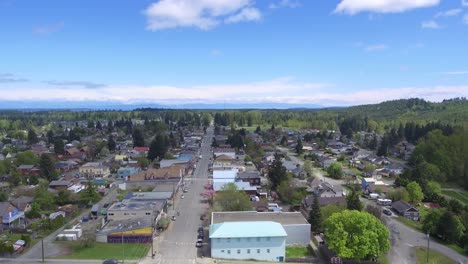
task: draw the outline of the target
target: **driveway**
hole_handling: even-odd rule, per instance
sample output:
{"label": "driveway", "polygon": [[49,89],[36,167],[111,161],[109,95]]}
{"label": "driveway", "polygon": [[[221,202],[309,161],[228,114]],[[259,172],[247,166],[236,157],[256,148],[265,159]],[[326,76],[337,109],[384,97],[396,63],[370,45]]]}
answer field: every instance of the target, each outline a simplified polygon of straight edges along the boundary
{"label": "driveway", "polygon": [[[185,264],[196,263],[196,259],[203,255],[207,255],[209,250],[208,245],[204,245],[203,249],[199,249],[194,246],[197,239],[197,229],[202,223],[200,219],[201,214],[205,212],[207,205],[203,204],[201,194],[204,190],[204,186],[208,181],[208,165],[211,154],[211,139],[213,135],[213,127],[207,128],[207,133],[202,142],[201,153],[202,157],[199,161],[196,169],[192,178],[186,178],[185,181],[188,182],[188,192],[184,194],[184,199],[181,199],[181,193],[177,194],[176,206],[175,211],[168,211],[169,215],[175,215],[178,210],[181,214],[176,217],[176,221],[172,221],[167,231],[157,238],[154,243],[156,254],[155,259],[147,258],[139,263],[180,264]],[[208,235],[205,233],[205,242],[208,242]]]}

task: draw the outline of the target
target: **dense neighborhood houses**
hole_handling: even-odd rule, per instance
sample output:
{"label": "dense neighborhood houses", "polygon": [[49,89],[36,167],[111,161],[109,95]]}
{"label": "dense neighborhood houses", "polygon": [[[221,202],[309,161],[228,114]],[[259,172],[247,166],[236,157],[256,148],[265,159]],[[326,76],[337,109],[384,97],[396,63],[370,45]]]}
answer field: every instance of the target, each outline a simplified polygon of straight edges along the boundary
{"label": "dense neighborhood houses", "polygon": [[[141,119],[98,120],[94,122],[56,122],[49,131],[41,129],[27,131],[25,139],[8,138],[3,140],[0,165],[4,197],[0,204],[3,232],[30,241],[44,236],[50,241],[44,252],[53,252],[55,246],[89,251],[96,245],[118,249],[119,245],[141,249],[140,258],[158,259],[172,252],[172,243],[179,243],[178,254],[193,252],[199,258],[250,261],[329,263],[379,263],[383,258],[394,259],[399,257],[394,252],[405,240],[397,235],[408,225],[423,230],[432,224],[431,234],[451,241],[450,235],[439,228],[440,223],[429,222],[428,215],[457,224],[465,209],[458,201],[441,194],[440,186],[436,181],[421,182],[407,174],[432,171],[412,164],[413,153],[419,149],[403,138],[386,147],[384,156],[378,148],[388,140],[386,134],[358,130],[351,136],[342,133],[341,129],[293,129],[285,127],[245,127],[224,124],[220,113],[212,115],[205,112],[203,122],[189,125],[175,121],[145,118]],[[378,239],[367,242],[379,247],[378,253],[347,251],[339,245],[349,246],[341,236],[352,229],[373,232]],[[37,257],[40,251],[37,245],[26,243],[16,245],[13,252],[0,252],[4,256],[24,258]],[[359,219],[364,229],[352,225]],[[368,236],[357,232],[356,236]]]}

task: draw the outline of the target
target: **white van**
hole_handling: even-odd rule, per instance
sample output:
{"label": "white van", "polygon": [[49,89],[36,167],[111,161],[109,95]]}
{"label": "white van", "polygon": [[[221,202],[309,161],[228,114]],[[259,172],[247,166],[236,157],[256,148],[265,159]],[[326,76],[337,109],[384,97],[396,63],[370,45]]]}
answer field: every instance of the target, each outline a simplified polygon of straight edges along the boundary
{"label": "white van", "polygon": [[277,212],[281,212],[282,210],[281,206],[280,208],[278,204],[274,203],[268,203],[268,208],[270,211]]}
{"label": "white van", "polygon": [[379,198],[379,194],[375,193],[371,193],[369,196],[369,199],[374,200]]}

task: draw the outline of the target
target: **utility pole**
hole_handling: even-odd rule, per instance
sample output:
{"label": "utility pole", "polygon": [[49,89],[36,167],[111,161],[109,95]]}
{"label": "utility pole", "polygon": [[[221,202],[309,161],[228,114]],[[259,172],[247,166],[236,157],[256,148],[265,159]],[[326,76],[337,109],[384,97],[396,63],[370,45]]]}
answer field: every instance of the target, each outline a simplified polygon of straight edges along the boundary
{"label": "utility pole", "polygon": [[429,263],[429,250],[430,244],[429,246],[430,240],[430,235],[428,230],[427,237],[427,261],[425,262]]}
{"label": "utility pole", "polygon": [[44,251],[44,242],[42,237],[41,241],[42,251],[42,262],[45,262]]}
{"label": "utility pole", "polygon": [[122,229],[121,233],[122,249],[122,263],[124,263],[124,247],[125,249],[124,244],[124,233]]}
{"label": "utility pole", "polygon": [[154,219],[152,223],[151,241],[151,254],[153,260],[155,255],[154,250],[154,236],[155,220],[157,219]]}

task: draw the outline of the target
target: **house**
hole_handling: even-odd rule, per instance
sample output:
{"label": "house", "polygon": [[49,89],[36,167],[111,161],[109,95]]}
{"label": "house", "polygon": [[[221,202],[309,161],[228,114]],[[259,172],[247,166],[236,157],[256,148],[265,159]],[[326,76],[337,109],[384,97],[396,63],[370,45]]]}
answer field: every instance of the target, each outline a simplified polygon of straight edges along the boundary
{"label": "house", "polygon": [[130,167],[122,167],[117,170],[117,177],[125,179],[131,176],[132,175],[140,172],[140,168]]}
{"label": "house", "polygon": [[387,192],[388,190],[388,184],[385,183],[374,178],[362,178],[361,181],[361,186],[363,191],[368,191],[366,192],[372,193],[376,192],[378,189],[383,192]]}
{"label": "house", "polygon": [[249,182],[251,186],[260,186],[261,184],[261,178],[258,171],[244,171],[246,172],[242,172],[238,173],[237,178],[241,181],[245,182]]}
{"label": "house", "polygon": [[292,170],[293,175],[298,178],[304,179],[308,177],[307,172],[301,167],[300,166],[296,167],[296,168]]}
{"label": "house", "polygon": [[391,205],[392,209],[400,215],[404,217],[414,221],[418,221],[419,219],[419,210],[416,208],[407,203],[407,202],[401,200],[399,201],[393,202]]}
{"label": "house", "polygon": [[220,167],[227,166],[231,165],[233,160],[235,159],[230,156],[225,154],[221,154],[223,155],[216,156],[216,158],[214,162],[216,167],[217,166]]}
{"label": "house", "polygon": [[110,171],[109,167],[105,166],[101,163],[97,162],[88,162],[80,167],[79,169],[79,173],[83,176],[88,178],[105,177],[109,176],[110,175]]}
{"label": "house", "polygon": [[214,224],[210,225],[209,237],[211,241],[211,257],[215,258],[226,259],[251,260],[284,262],[285,258],[285,250],[287,234],[282,225],[276,222],[268,221],[246,221],[244,222],[227,222]]}
{"label": "house", "polygon": [[[281,224],[287,234],[286,245],[308,245],[310,241],[310,225],[301,212],[268,212],[267,208],[266,212],[247,211],[231,212],[213,212],[211,218],[211,224],[215,224],[227,222],[235,222],[258,221],[272,221]],[[265,206],[268,208],[268,204]]]}
{"label": "house", "polygon": [[20,196],[20,197],[13,199],[11,202],[17,209],[26,213],[30,211],[31,209],[31,204],[33,203],[34,199],[33,197],[24,196]]}
{"label": "house", "polygon": [[[319,204],[321,207],[331,205],[342,205],[346,206],[346,200],[345,196],[320,196],[318,197],[319,201]],[[315,194],[314,194],[306,196],[303,200],[302,199],[301,205],[303,209],[308,213],[313,203],[314,198]]]}
{"label": "house", "polygon": [[186,169],[187,169],[185,164],[173,164],[172,166],[158,169],[149,169],[146,171],[141,171],[135,174],[133,174],[128,177],[128,181],[143,181],[147,180],[170,179],[178,179],[186,175]]}
{"label": "house", "polygon": [[22,175],[33,176],[39,176],[40,174],[40,169],[35,167],[34,165],[20,165],[18,168],[20,172]]}
{"label": "house", "polygon": [[[24,221],[25,217],[24,212],[20,210],[10,202],[0,202],[0,214],[2,217],[2,224],[4,228],[7,227],[11,227],[24,225]],[[16,224],[15,221],[19,221]]]}
{"label": "house", "polygon": [[231,157],[233,159],[235,159],[236,155],[235,149],[233,148],[215,148],[213,152],[215,157],[222,156],[220,155],[225,155]]}
{"label": "house", "polygon": [[322,156],[317,158],[317,162],[319,163],[322,168],[327,169],[332,163],[336,162],[336,159],[329,158],[329,157]]}
{"label": "house", "polygon": [[148,155],[149,147],[134,147],[133,149],[133,153],[138,153],[142,156],[146,156],[145,157]]}
{"label": "house", "polygon": [[64,161],[58,161],[55,166],[56,166],[56,169],[61,170],[59,171],[63,173],[77,168],[78,167],[78,163],[72,160],[68,160]]}
{"label": "house", "polygon": [[73,185],[74,185],[73,181],[69,180],[54,180],[49,183],[49,188],[59,191],[67,190],[67,189]]}

